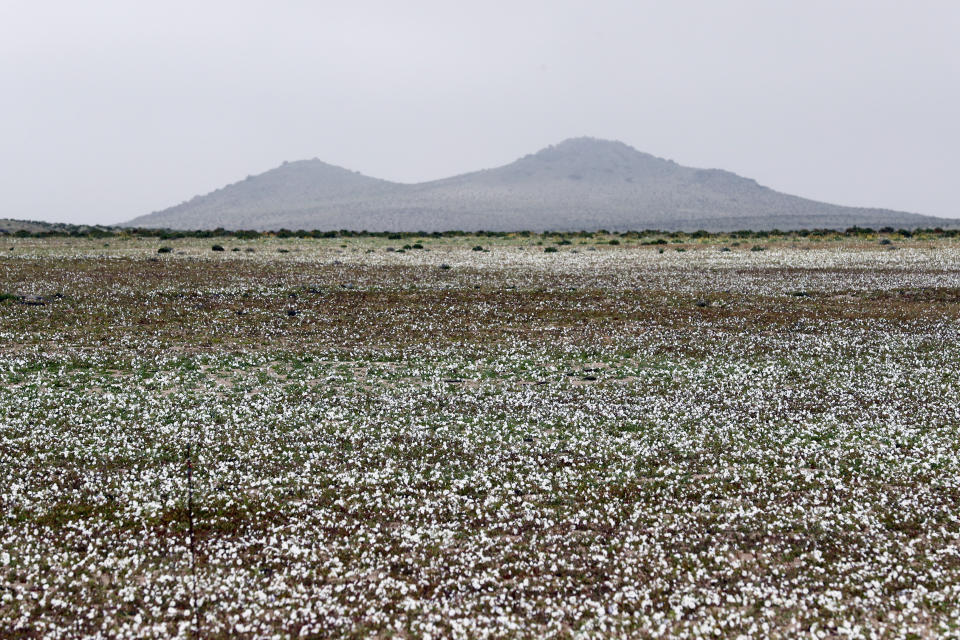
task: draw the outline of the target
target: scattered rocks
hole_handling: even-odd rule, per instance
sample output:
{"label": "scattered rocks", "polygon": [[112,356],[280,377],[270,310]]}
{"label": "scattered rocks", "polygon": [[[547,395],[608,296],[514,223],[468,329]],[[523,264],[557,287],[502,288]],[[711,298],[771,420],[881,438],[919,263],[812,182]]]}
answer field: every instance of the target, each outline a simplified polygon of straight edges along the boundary
{"label": "scattered rocks", "polygon": [[55,301],[64,298],[63,294],[58,293],[47,296],[43,296],[28,294],[21,295],[19,294],[0,294],[0,302],[11,301],[28,306],[44,306]]}

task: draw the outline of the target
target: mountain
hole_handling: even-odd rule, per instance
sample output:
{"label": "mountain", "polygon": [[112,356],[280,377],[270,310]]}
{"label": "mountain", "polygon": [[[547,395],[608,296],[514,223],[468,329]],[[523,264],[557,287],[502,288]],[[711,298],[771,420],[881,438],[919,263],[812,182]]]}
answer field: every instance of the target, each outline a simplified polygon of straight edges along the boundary
{"label": "mountain", "polygon": [[316,160],[292,162],[173,207],[131,220],[127,226],[185,229],[297,229],[395,231],[476,230],[633,230],[646,229],[715,231],[749,229],[845,228],[849,226],[906,228],[960,226],[960,221],[888,210],[846,207],[818,202],[776,192],[751,180],[723,170],[690,168],[639,151],[621,142],[575,137],[504,166],[417,184],[402,184],[373,178]]}
{"label": "mountain", "polygon": [[310,212],[339,203],[343,204],[387,195],[400,185],[369,177],[315,159],[285,163],[279,167],[230,185],[157,213],[135,219],[128,224],[134,226],[191,229],[207,229],[220,227],[232,229],[258,229],[281,228],[283,224],[273,224],[274,220],[281,217],[305,218]]}
{"label": "mountain", "polygon": [[82,234],[97,231],[109,232],[110,227],[102,225],[96,225],[61,223],[32,220],[25,220],[6,218],[0,218],[0,236],[15,234],[21,232],[32,234],[37,233],[73,233]]}

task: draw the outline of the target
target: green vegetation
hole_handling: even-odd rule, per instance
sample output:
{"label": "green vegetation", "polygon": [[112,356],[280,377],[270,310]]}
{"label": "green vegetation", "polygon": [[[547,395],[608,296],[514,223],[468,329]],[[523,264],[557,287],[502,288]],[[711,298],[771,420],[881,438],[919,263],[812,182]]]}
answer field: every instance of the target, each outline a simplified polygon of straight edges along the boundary
{"label": "green vegetation", "polygon": [[733,239],[745,240],[770,239],[785,241],[796,240],[836,240],[889,238],[934,240],[960,237],[960,229],[924,228],[910,230],[885,227],[878,230],[853,226],[845,230],[820,229],[716,232],[699,231],[691,232],[666,232],[654,230],[611,232],[605,230],[597,231],[547,232],[539,234],[528,231],[504,232],[475,232],[455,231],[433,232],[377,232],[342,230],[294,230],[282,229],[271,231],[214,229],[193,231],[145,228],[95,227],[76,225],[33,223],[33,231],[23,229],[10,233],[0,230],[0,237],[29,238],[93,238],[97,239],[130,237],[153,238],[164,240],[192,238],[230,238],[242,240],[251,240],[271,238],[288,239],[382,238],[391,240],[446,239],[469,237],[482,238],[520,238],[538,236],[545,238],[557,238],[558,245],[570,245],[575,241],[602,238],[602,242],[617,245],[624,241],[637,241],[643,244],[665,244],[669,241],[692,242],[727,242]]}

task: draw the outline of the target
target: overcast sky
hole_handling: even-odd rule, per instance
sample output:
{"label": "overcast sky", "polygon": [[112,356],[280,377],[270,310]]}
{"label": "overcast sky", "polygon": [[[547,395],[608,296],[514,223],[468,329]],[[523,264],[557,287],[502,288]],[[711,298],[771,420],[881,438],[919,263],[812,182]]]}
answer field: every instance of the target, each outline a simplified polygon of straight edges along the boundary
{"label": "overcast sky", "polygon": [[618,140],[685,165],[728,169],[785,192],[839,204],[882,207],[960,218],[960,2],[841,1],[520,1],[258,2],[0,1],[0,217],[111,224],[167,207],[290,160],[313,157],[381,178],[410,183],[503,164],[569,137],[585,135]]}

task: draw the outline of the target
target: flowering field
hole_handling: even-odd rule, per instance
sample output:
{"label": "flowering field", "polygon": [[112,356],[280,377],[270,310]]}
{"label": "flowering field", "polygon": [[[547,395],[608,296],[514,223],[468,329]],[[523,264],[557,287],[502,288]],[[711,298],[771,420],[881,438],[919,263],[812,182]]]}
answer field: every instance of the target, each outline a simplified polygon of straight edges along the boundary
{"label": "flowering field", "polygon": [[955,240],[766,241],[755,249],[721,238],[660,246],[586,238],[559,245],[547,237],[419,238],[416,245],[384,239],[226,239],[222,253],[202,239],[0,239],[0,638],[517,637],[960,637],[960,244]]}

